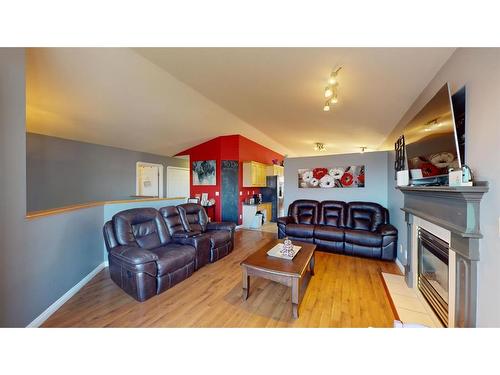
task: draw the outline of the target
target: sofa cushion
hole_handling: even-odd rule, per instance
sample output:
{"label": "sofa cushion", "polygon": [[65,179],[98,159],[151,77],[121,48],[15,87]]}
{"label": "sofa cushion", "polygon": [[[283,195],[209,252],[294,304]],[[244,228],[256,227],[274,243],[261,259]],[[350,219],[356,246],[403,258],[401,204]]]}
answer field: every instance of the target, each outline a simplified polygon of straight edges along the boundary
{"label": "sofa cushion", "polygon": [[195,256],[196,251],[194,247],[186,245],[174,244],[168,244],[168,245],[149,250],[158,256],[157,264],[158,272],[158,277],[175,271],[185,266],[191,262],[194,262]]}
{"label": "sofa cushion", "polygon": [[332,226],[339,227],[344,227],[345,225],[346,203],[341,201],[335,201],[331,200],[321,202],[319,208],[319,224]]}
{"label": "sofa cushion", "polygon": [[187,204],[182,204],[177,207],[181,217],[182,222],[186,231],[194,231],[205,232],[208,221],[208,217],[204,208],[199,204],[189,203],[185,203]]}
{"label": "sofa cushion", "polygon": [[289,207],[288,217],[289,216],[293,217],[295,224],[311,224],[313,225],[317,223],[319,202],[312,200],[295,200]]}
{"label": "sofa cushion", "polygon": [[315,225],[295,224],[288,224],[286,227],[286,235],[289,236],[301,238],[311,238],[313,237],[314,229]]}
{"label": "sofa cushion", "polygon": [[375,231],[382,224],[388,223],[388,214],[387,209],[376,203],[366,202],[351,202],[347,204],[347,218],[346,227],[353,229],[359,229],[371,231]]}
{"label": "sofa cushion", "polygon": [[171,240],[164,221],[159,212],[152,208],[136,208],[119,212],[113,216],[113,224],[115,231],[115,239],[119,245],[138,246],[145,249],[150,249],[158,247],[167,243]]}
{"label": "sofa cushion", "polygon": [[231,232],[222,230],[215,230],[206,232],[210,237],[211,245],[212,248],[217,248],[221,246],[226,244],[231,241]]}
{"label": "sofa cushion", "polygon": [[382,237],[379,233],[375,232],[365,231],[367,230],[347,229],[347,227],[344,231],[345,235],[345,242],[347,243],[360,245],[364,246],[375,247],[380,247],[382,243]]}
{"label": "sofa cushion", "polygon": [[344,231],[343,229],[332,226],[322,225],[316,225],[314,229],[314,237],[318,239],[330,241],[343,242],[344,240]]}
{"label": "sofa cushion", "polygon": [[180,214],[176,206],[169,206],[160,208],[159,212],[163,217],[168,230],[171,236],[177,235],[181,233],[187,233],[182,222]]}

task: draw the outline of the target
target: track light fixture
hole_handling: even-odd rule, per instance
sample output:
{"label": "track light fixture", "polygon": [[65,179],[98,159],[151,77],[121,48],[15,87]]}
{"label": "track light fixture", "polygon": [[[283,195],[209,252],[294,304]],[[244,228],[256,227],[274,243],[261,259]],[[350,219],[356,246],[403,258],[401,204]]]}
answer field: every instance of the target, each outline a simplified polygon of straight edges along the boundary
{"label": "track light fixture", "polygon": [[316,142],[314,146],[314,150],[317,151],[325,151],[326,149],[325,145],[323,144],[325,143]]}
{"label": "track light fixture", "polygon": [[338,103],[338,74],[342,67],[342,65],[331,72],[330,76],[328,80],[328,84],[325,89],[324,93],[324,97],[328,99],[325,104],[323,109],[325,112],[330,111],[332,105]]}

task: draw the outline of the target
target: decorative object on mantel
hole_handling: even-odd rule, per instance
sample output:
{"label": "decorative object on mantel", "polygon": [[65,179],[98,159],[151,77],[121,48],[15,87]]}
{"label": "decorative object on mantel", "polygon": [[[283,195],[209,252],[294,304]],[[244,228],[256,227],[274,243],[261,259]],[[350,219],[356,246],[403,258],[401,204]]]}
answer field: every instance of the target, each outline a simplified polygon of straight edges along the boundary
{"label": "decorative object on mantel", "polygon": [[298,188],[361,188],[365,186],[365,165],[360,166],[352,166],[327,168],[325,167],[309,169],[298,169]]}
{"label": "decorative object on mantel", "polygon": [[395,171],[395,179],[397,179],[397,172],[405,170],[405,140],[404,135],[401,135],[395,143],[395,161],[394,165]]}
{"label": "decorative object on mantel", "polygon": [[409,184],[409,171],[407,170],[396,171],[397,178],[396,176],[397,184],[397,186],[408,186]]}
{"label": "decorative object on mantel", "polygon": [[461,169],[456,170],[450,169],[449,174],[449,186],[473,186],[473,175],[471,170],[467,165],[463,165]]}

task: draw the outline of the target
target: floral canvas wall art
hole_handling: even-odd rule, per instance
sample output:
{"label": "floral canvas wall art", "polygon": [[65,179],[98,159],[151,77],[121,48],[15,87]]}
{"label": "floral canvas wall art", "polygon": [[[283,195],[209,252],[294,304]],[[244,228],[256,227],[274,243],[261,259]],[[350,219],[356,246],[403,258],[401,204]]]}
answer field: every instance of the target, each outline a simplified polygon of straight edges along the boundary
{"label": "floral canvas wall art", "polygon": [[216,185],[216,160],[207,160],[205,161],[194,161],[192,164],[192,169],[193,185]]}
{"label": "floral canvas wall art", "polygon": [[361,188],[365,186],[365,165],[360,166],[353,166],[328,168],[324,167],[309,169],[298,169],[298,188]]}

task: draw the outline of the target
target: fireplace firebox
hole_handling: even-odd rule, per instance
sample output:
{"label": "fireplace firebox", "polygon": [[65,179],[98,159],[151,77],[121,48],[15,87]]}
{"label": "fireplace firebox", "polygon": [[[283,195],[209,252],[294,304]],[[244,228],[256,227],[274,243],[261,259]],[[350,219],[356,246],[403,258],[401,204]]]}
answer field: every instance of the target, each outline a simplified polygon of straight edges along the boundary
{"label": "fireplace firebox", "polygon": [[449,282],[449,244],[421,227],[418,230],[418,287],[427,301],[446,328],[448,324]]}

